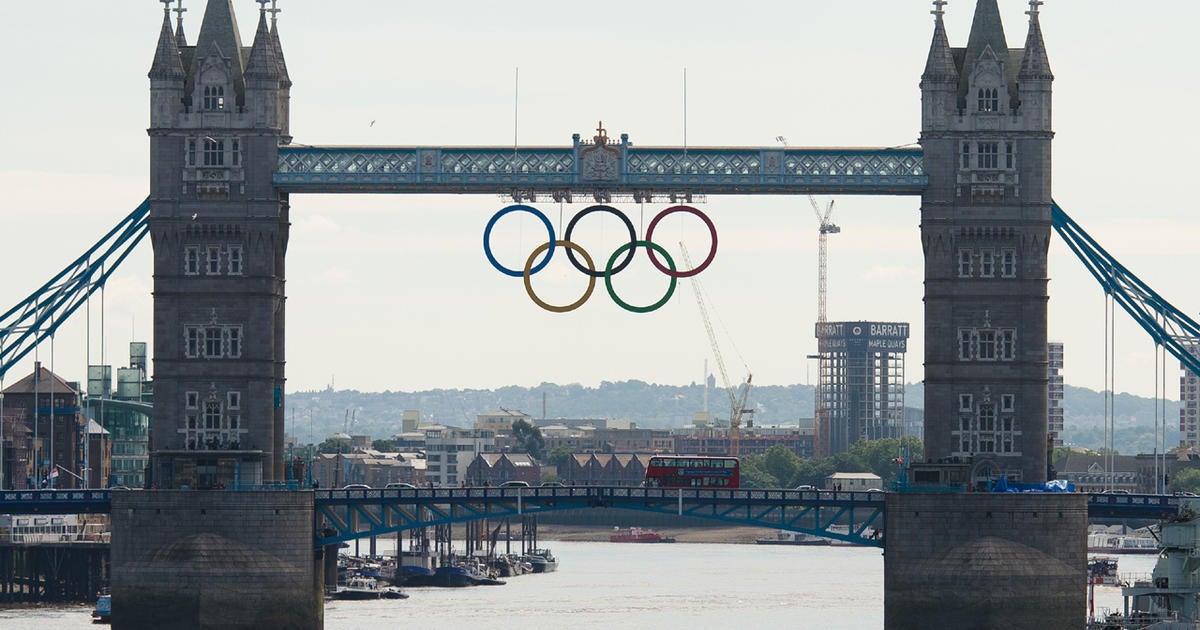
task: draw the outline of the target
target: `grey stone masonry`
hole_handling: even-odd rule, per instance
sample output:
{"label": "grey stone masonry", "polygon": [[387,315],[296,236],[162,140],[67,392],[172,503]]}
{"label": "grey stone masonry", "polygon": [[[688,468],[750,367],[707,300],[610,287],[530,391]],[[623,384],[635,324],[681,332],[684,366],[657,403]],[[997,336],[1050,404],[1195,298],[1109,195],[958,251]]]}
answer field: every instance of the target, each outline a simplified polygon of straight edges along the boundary
{"label": "grey stone masonry", "polygon": [[112,500],[111,589],[113,600],[113,627],[126,630],[275,628],[318,629],[323,626],[323,589],[319,553],[314,553],[314,512],[312,492],[158,491],[114,491]]}
{"label": "grey stone masonry", "polygon": [[151,190],[150,233],[154,251],[154,348],[155,408],[150,433],[150,482],[161,488],[200,488],[258,484],[283,479],[283,436],[285,257],[289,231],[288,201],[271,183],[279,145],[285,141],[290,83],[282,73],[282,53],[262,11],[252,48],[243,49],[229,0],[209,0],[196,47],[180,47],[165,18],[151,74]]}
{"label": "grey stone masonry", "polygon": [[1074,493],[891,493],[887,494],[884,579],[885,627],[889,630],[920,629],[1035,630],[1084,627],[1086,607],[1086,569],[1087,495]]}
{"label": "grey stone masonry", "polygon": [[970,462],[973,484],[1004,477],[1014,482],[1040,482],[1047,478],[1047,257],[1051,226],[1051,82],[1035,6],[1030,13],[1030,38],[1025,49],[1007,49],[995,0],[980,0],[967,49],[949,49],[941,14],[937,18],[929,61],[922,79],[922,144],[929,185],[922,198],[921,234],[925,263],[925,454],[931,461]]}

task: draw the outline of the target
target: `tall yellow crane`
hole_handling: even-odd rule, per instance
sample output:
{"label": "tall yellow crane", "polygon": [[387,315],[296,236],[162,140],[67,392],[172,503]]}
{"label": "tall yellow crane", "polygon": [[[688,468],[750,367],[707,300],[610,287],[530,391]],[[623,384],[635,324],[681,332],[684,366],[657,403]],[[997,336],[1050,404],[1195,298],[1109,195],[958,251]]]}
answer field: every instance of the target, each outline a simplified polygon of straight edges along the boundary
{"label": "tall yellow crane", "polygon": [[[755,409],[745,407],[751,386],[752,376],[748,371],[746,379],[739,388],[735,388],[730,382],[716,336],[710,320],[697,276],[691,276],[691,283],[712,349],[715,361],[722,378],[722,384],[726,389],[730,402],[730,455],[738,457],[740,449],[740,431],[743,415],[751,415],[747,420],[747,426],[753,427],[752,415]],[[687,268],[694,268],[684,243],[680,242],[682,256]]]}
{"label": "tall yellow crane", "polygon": [[[827,294],[827,271],[828,235],[840,233],[840,227],[833,223],[831,219],[834,201],[830,200],[823,213],[815,197],[810,195],[809,198],[819,223],[817,324],[816,329],[818,341],[818,357],[820,357],[820,348],[825,346],[825,334]],[[822,374],[819,366],[818,377],[815,393],[814,420],[815,448],[817,457],[828,456],[829,433],[828,410],[825,406]]]}

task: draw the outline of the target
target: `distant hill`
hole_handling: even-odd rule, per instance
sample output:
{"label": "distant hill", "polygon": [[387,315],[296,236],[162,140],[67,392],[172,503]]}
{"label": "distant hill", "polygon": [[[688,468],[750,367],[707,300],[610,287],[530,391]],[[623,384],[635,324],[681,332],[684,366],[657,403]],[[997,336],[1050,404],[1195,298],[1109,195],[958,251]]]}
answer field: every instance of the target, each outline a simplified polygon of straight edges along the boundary
{"label": "distant hill", "polygon": [[[597,387],[544,383],[535,387],[510,386],[493,390],[445,389],[410,392],[361,392],[353,390],[331,390],[296,392],[288,396],[288,432],[303,442],[320,441],[333,433],[345,430],[382,440],[401,431],[401,416],[405,410],[419,410],[423,422],[471,427],[477,414],[505,409],[524,412],[536,420],[564,418],[628,419],[645,428],[670,428],[690,425],[694,413],[703,410],[704,387],[696,383],[683,386],[661,385],[634,380],[602,383]],[[1105,443],[1103,393],[1067,385],[1064,394],[1065,425],[1064,438],[1067,444],[1100,449]],[[756,425],[794,425],[802,418],[813,417],[814,386],[810,385],[753,387],[749,400],[754,405]],[[1155,400],[1119,393],[1113,401],[1116,416],[1115,447],[1121,453],[1151,452],[1155,441]],[[1167,418],[1167,449],[1178,444],[1179,402],[1171,401],[1158,405],[1160,416]],[[910,419],[923,419],[923,383],[906,385],[906,402]],[[719,388],[708,391],[709,411],[721,420],[728,418],[729,396]]]}

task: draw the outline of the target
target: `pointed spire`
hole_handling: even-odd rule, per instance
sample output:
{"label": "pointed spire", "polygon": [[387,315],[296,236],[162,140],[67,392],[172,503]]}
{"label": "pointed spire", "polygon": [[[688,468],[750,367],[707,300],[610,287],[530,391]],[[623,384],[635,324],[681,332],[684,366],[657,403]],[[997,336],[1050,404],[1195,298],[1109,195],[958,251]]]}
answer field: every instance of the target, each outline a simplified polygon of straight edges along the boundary
{"label": "pointed spire", "polygon": [[276,7],[276,0],[271,0],[272,7],[266,11],[271,13],[271,34],[277,60],[279,64],[279,71],[281,78],[281,86],[289,89],[292,85],[283,53],[277,23],[277,14],[282,11]]}
{"label": "pointed spire", "polygon": [[1026,12],[1030,17],[1029,27],[1021,67],[1018,75],[1018,79],[1054,79],[1050,68],[1040,25],[1039,14],[1039,6],[1045,3],[1040,0],[1030,0],[1030,10]]}
{"label": "pointed spire", "polygon": [[922,80],[943,81],[954,83],[958,82],[958,73],[950,46],[943,19],[945,0],[934,0],[934,10],[930,12],[935,16],[935,30],[931,44]]}
{"label": "pointed spire", "polygon": [[999,62],[1007,67],[1009,63],[1008,48],[998,7],[997,0],[977,0],[976,8],[960,75],[959,93],[960,97],[966,94],[971,71],[975,63],[989,47]]}
{"label": "pointed spire", "polygon": [[164,0],[164,19],[153,62],[148,75],[150,79],[169,80],[183,80],[185,75],[178,47],[171,29],[169,10],[169,0]]}
{"label": "pointed spire", "polygon": [[204,60],[216,51],[223,57],[229,60],[237,105],[242,106],[244,98],[244,72],[245,62],[242,56],[242,43],[231,0],[208,0],[192,59],[192,67],[189,74],[188,94],[193,88],[193,83],[199,75],[199,70]]}
{"label": "pointed spire", "polygon": [[275,47],[267,23],[265,5],[260,12],[260,18],[246,67],[245,76],[248,80],[256,79],[279,80],[279,64],[275,56]]}
{"label": "pointed spire", "polygon": [[183,14],[188,10],[182,6],[182,0],[176,0],[177,6],[170,10],[177,14],[175,32],[176,44],[181,49],[187,46],[187,42],[183,27]]}

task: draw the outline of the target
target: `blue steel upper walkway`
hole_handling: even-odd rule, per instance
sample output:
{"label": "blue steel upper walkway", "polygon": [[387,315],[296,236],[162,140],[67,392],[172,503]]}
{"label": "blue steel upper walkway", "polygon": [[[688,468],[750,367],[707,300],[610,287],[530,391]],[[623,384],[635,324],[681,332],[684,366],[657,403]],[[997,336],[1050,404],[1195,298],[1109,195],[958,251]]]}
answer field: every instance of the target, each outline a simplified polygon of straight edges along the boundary
{"label": "blue steel upper walkway", "polygon": [[623,133],[619,143],[611,143],[601,128],[591,142],[582,141],[576,133],[571,147],[329,147],[294,145],[280,147],[273,182],[280,191],[299,193],[402,193],[503,194],[522,200],[542,196],[568,202],[575,196],[590,196],[606,201],[614,194],[629,194],[637,201],[678,198],[694,194],[852,194],[919,195],[928,184],[921,148],[635,147]]}
{"label": "blue steel upper walkway", "polygon": [[[315,546],[441,524],[487,519],[498,519],[580,508],[615,508],[704,518],[735,524],[798,531],[866,546],[884,547],[886,493],[778,490],[770,489],[704,490],[595,486],[543,488],[493,488],[489,487],[410,489],[313,490],[318,533]],[[0,490],[0,514],[75,514],[111,512],[111,494],[130,490]],[[1106,519],[1167,519],[1179,513],[1180,498],[1168,495],[1091,494],[1088,498],[1088,518]]]}

